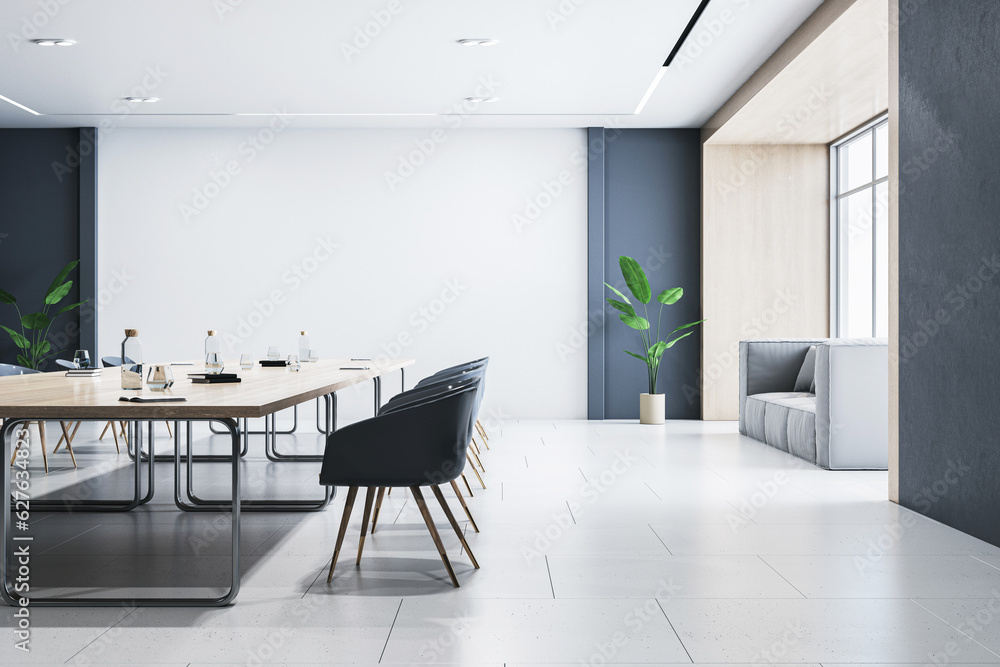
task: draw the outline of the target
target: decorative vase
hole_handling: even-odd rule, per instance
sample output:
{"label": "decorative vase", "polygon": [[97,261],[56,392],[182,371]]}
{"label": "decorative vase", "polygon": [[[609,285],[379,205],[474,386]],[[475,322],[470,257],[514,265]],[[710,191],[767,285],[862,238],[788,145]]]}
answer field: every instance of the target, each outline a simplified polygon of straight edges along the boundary
{"label": "decorative vase", "polygon": [[656,394],[642,393],[640,396],[640,424],[665,424],[665,394]]}

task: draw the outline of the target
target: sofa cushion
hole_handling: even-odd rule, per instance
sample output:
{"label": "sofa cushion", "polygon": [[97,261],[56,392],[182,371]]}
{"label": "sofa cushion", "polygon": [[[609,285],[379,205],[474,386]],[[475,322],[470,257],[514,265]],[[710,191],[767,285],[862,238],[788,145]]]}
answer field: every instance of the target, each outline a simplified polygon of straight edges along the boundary
{"label": "sofa cushion", "polygon": [[793,391],[800,392],[810,392],[814,393],[815,382],[816,352],[816,346],[814,345],[809,347],[797,376],[794,386]]}
{"label": "sofa cushion", "polygon": [[746,435],[760,441],[772,444],[766,437],[766,408],[768,404],[776,400],[801,398],[808,397],[809,394],[798,392],[770,392],[748,396],[744,408]]}
{"label": "sofa cushion", "polygon": [[[816,444],[816,395],[805,395],[792,398],[780,398],[768,403],[766,407],[766,422],[774,422],[766,432],[773,433],[775,438],[781,437],[781,449],[813,463],[817,461]],[[784,421],[783,425],[778,423],[779,416]]]}

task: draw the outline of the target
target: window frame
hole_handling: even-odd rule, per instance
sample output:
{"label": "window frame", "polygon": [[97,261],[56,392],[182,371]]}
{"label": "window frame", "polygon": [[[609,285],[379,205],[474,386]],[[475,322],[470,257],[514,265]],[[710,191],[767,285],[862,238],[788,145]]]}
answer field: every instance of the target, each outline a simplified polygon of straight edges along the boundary
{"label": "window frame", "polygon": [[[877,268],[880,248],[877,231],[878,220],[878,185],[888,182],[888,173],[882,177],[876,178],[878,154],[876,138],[876,129],[888,123],[888,113],[883,113],[848,133],[830,144],[830,323],[832,336],[839,338],[845,336],[843,311],[847,305],[841,303],[841,298],[846,292],[846,271],[842,271],[843,263],[846,259],[843,246],[843,231],[841,227],[841,201],[870,187],[871,192],[872,260],[872,326],[870,336],[874,338],[879,326],[878,313],[878,291]],[[844,192],[840,192],[841,149],[867,133],[872,133],[872,162],[871,177],[863,184]],[[883,220],[881,224],[888,224],[888,220]]]}

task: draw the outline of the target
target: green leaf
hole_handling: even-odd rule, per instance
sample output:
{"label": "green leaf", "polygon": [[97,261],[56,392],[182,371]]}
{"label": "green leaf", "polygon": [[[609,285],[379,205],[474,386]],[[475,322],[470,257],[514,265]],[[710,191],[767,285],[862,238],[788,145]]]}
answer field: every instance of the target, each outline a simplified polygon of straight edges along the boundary
{"label": "green leaf", "polygon": [[663,341],[659,341],[650,347],[649,354],[650,358],[653,359],[659,358],[667,348],[667,344]]}
{"label": "green leaf", "polygon": [[610,305],[616,309],[624,313],[635,316],[636,314],[634,308],[630,304],[621,302],[613,299],[608,298],[607,300]]}
{"label": "green leaf", "polygon": [[45,298],[44,303],[47,305],[54,305],[61,301],[69,292],[73,284],[73,281],[68,281],[60,285],[49,291]]}
{"label": "green leaf", "polygon": [[0,303],[10,304],[14,304],[16,302],[16,298],[8,292],[4,290],[0,289]]}
{"label": "green leaf", "polygon": [[51,351],[51,346],[50,342],[46,340],[43,340],[33,345],[31,349],[33,356],[38,357],[42,356]]}
{"label": "green leaf", "polygon": [[39,366],[44,361],[63,352],[65,350],[53,350],[42,357],[38,358]]}
{"label": "green leaf", "polygon": [[639,316],[622,313],[619,316],[622,322],[633,329],[640,330],[648,330],[650,326],[648,320]]}
{"label": "green leaf", "polygon": [[631,352],[627,350],[623,350],[625,353],[648,364],[648,360],[644,357],[641,355]]}
{"label": "green leaf", "polygon": [[18,354],[16,358],[19,365],[29,368],[34,368],[30,359],[24,355]]}
{"label": "green leaf", "polygon": [[21,334],[1,324],[0,327],[7,332],[17,347],[24,349],[30,348],[31,342]]}
{"label": "green leaf", "polygon": [[651,288],[643,270],[637,261],[630,257],[624,256],[620,256],[619,262],[622,273],[628,287],[637,300],[644,304],[649,303],[651,296]]}
{"label": "green leaf", "polygon": [[78,260],[72,261],[63,268],[50,285],[46,293],[46,304],[49,295],[58,287],[62,285],[72,270],[79,264]]}
{"label": "green leaf", "polygon": [[611,285],[605,282],[604,284],[623,300],[625,303],[629,304],[631,303],[628,298],[617,289]]}
{"label": "green leaf", "polygon": [[666,346],[668,348],[672,347],[672,346],[680,340],[690,335],[695,332],[692,331],[684,334],[675,339],[671,340]]}
{"label": "green leaf", "polygon": [[657,301],[665,305],[672,305],[682,298],[683,294],[683,288],[678,287],[676,288],[672,288],[662,291],[657,297]]}
{"label": "green leaf", "polygon": [[[707,320],[704,319],[693,322],[679,326],[672,331],[670,335],[686,328],[688,328],[697,325]],[[669,334],[667,337],[669,338]]]}
{"label": "green leaf", "polygon": [[56,314],[56,316],[74,309],[86,304],[89,300],[82,301],[72,304],[65,306],[59,310]]}
{"label": "green leaf", "polygon": [[38,330],[45,329],[50,323],[49,317],[43,313],[31,313],[27,315],[24,315],[21,319],[22,326],[27,329]]}

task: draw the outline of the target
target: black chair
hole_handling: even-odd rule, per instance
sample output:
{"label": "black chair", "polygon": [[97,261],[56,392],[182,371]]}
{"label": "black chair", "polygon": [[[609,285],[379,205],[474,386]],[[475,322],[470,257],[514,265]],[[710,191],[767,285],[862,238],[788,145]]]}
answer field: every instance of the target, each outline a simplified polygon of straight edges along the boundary
{"label": "black chair", "polygon": [[454,586],[460,586],[421,492],[420,486],[430,486],[433,492],[475,568],[479,566],[466,541],[462,530],[445,500],[439,485],[456,479],[462,472],[475,407],[478,377],[457,388],[427,400],[350,425],[331,434],[327,441],[320,477],[321,485],[348,487],[344,511],[327,580],[331,582],[359,487],[367,488],[357,560],[360,564],[375,492],[380,487],[409,487]]}
{"label": "black chair", "polygon": [[[481,390],[482,380],[481,376],[470,375],[454,380],[448,380],[426,385],[402,393],[395,396],[381,408],[380,414],[389,413],[428,401],[472,383],[478,380],[477,390]],[[450,483],[471,525],[476,533],[480,532],[478,525],[460,490],[458,483],[453,479]],[[371,532],[375,532],[384,496],[388,490],[391,495],[391,488],[379,487],[374,510],[372,517]],[[466,458],[475,473],[475,468],[469,457],[470,450],[466,450]],[[463,472],[460,476],[469,488],[468,482]],[[475,420],[479,400],[477,396],[477,407],[471,419]]]}
{"label": "black chair", "polygon": [[[477,397],[476,412],[477,416],[472,427],[478,428],[478,410],[482,401],[485,384],[485,376],[486,364],[479,361],[466,365],[465,369],[448,373],[440,372],[422,380],[409,392],[404,392],[390,399],[389,404],[401,399],[411,393],[416,392],[430,390],[436,387],[446,386],[450,383],[469,377],[478,377],[480,381]],[[481,452],[474,436],[470,434],[470,445],[469,455],[484,473],[486,472],[480,457]],[[473,464],[472,469],[481,485],[485,489],[485,482]],[[468,482],[463,478],[471,496],[473,491],[468,486]],[[489,447],[483,439],[484,446]]]}
{"label": "black chair", "polygon": [[[425,384],[439,381],[443,378],[456,377],[464,374],[481,369],[483,372],[483,383],[480,389],[480,404],[485,391],[485,371],[489,362],[489,356],[484,358],[443,369],[424,379],[417,383],[416,387],[420,387]],[[487,450],[489,449],[489,437],[479,419],[477,418],[475,428],[483,439],[483,443]]]}

